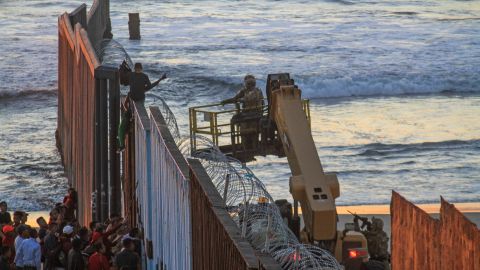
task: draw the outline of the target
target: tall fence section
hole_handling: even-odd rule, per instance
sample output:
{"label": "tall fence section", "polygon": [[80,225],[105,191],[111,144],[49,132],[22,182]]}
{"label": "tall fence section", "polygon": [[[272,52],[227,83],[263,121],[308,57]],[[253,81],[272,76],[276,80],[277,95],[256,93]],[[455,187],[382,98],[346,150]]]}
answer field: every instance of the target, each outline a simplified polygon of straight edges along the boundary
{"label": "tall fence section", "polygon": [[124,186],[136,187],[136,199],[125,201],[125,209],[129,209],[129,215],[137,217],[136,223],[142,227],[144,232],[145,269],[279,269],[278,265],[268,256],[256,254],[251,245],[242,237],[239,229],[228,214],[224,203],[201,164],[195,160],[187,161],[178,148],[163,115],[158,107],[150,107],[147,112],[142,103],[135,102],[133,108],[134,121],[129,133],[133,138],[127,140],[123,166],[135,170],[132,174],[125,174]]}
{"label": "tall fence section", "polygon": [[[87,19],[86,6],[82,5],[70,14],[65,13],[58,18],[58,42],[59,47],[58,68],[58,105],[57,144],[60,151],[66,175],[72,187],[77,189],[79,202],[77,211],[79,221],[85,224],[93,220],[105,220],[112,213],[120,213],[120,164],[116,141],[119,116],[119,102],[120,95],[119,86],[118,69],[105,66],[101,66],[95,53],[89,36],[97,30],[93,26],[87,33],[86,28],[92,18],[96,18],[98,12],[97,7],[104,7],[108,1],[95,1],[90,12],[91,16]],[[104,28],[97,31],[104,33]]]}
{"label": "tall fence section", "polygon": [[[57,142],[69,184],[78,191],[78,219],[84,225],[93,220],[104,221],[110,214],[123,212],[132,226],[141,228],[144,236],[142,257],[145,269],[278,269],[275,262],[267,256],[256,254],[247,241],[239,237],[240,233],[223,206],[213,203],[221,195],[212,193],[211,180],[204,177],[199,167],[192,169],[178,148],[166,122],[173,121],[167,114],[167,121],[156,106],[147,111],[142,103],[132,103],[133,121],[126,136],[126,148],[120,156],[116,139],[120,113],[119,67],[103,66],[94,50],[103,39],[111,37],[108,0],[95,0],[88,12],[85,3],[71,13],[61,15],[58,20],[59,41],[58,74],[58,113]],[[202,210],[192,209],[192,202],[198,202]],[[193,243],[192,239],[205,241]]]}
{"label": "tall fence section", "polygon": [[475,224],[470,221],[451,204],[441,198],[440,219],[433,218],[428,214],[395,192],[393,192],[391,204],[392,232],[391,239],[392,261],[392,270],[412,269],[425,270],[446,270],[459,269],[480,270],[480,231]]}

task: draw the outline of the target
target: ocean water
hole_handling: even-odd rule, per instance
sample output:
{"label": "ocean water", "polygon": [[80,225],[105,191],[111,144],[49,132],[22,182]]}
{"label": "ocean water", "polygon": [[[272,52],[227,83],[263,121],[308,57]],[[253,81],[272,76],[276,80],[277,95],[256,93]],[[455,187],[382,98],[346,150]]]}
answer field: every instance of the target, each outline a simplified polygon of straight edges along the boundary
{"label": "ocean water", "polygon": [[[256,75],[258,86],[264,90],[267,73],[290,72],[306,98],[311,98],[312,131],[324,169],[329,172],[337,172],[341,186],[341,196],[336,202],[342,205],[388,203],[393,188],[417,203],[438,202],[440,195],[453,202],[480,202],[480,1],[386,1],[305,0],[300,1],[112,1],[111,10],[114,38],[123,45],[134,62],[141,62],[152,80],[166,72],[170,77],[147,95],[147,104],[156,104],[158,95],[163,97],[176,115],[182,134],[188,134],[187,107],[216,102],[232,95],[240,88],[243,76],[248,73]],[[57,16],[78,6],[80,1],[23,0],[13,1],[0,0],[0,156],[0,198],[8,201],[11,207],[32,210],[44,210],[63,195],[67,185],[55,146],[57,59]],[[289,169],[286,159],[266,157],[249,164],[275,198],[290,198],[288,187]],[[128,12],[140,12],[142,41],[132,41],[128,39]],[[110,64],[120,63],[121,59],[109,59]]]}

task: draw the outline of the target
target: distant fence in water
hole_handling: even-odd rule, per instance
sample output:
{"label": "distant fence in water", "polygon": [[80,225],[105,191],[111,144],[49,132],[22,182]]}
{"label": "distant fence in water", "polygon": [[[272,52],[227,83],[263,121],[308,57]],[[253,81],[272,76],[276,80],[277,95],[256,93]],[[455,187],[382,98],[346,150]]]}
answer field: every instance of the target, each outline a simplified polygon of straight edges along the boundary
{"label": "distant fence in water", "polygon": [[[86,224],[93,220],[106,220],[110,213],[120,213],[120,183],[119,156],[116,152],[117,148],[116,135],[119,117],[119,85],[118,70],[114,68],[101,66],[94,51],[90,36],[104,35],[106,27],[96,28],[97,25],[108,25],[107,17],[103,17],[104,23],[99,22],[104,14],[109,1],[100,0],[94,1],[87,20],[85,3],[70,14],[65,13],[59,17],[58,22],[59,39],[58,64],[58,102],[57,145],[60,151],[66,175],[71,186],[75,188],[78,192],[79,205],[77,210],[79,222]],[[87,33],[87,24],[92,25]],[[92,18],[96,18],[96,22],[91,22]]]}
{"label": "distant fence in water", "polygon": [[241,237],[240,230],[230,217],[221,198],[210,179],[199,162],[193,159],[187,162],[178,148],[161,112],[158,107],[150,107],[148,113],[141,102],[134,105],[134,125],[131,127],[127,141],[123,164],[125,172],[134,167],[134,173],[125,173],[124,185],[132,191],[136,186],[136,197],[132,200],[125,200],[125,208],[128,212],[127,215],[137,217],[136,223],[142,225],[145,236],[146,269],[280,269],[279,265],[270,257],[257,254],[247,240]]}
{"label": "distant fence in water", "polygon": [[392,232],[391,240],[392,262],[392,270],[412,269],[425,270],[444,270],[459,269],[480,270],[480,232],[476,225],[469,220],[451,204],[441,198],[440,216],[439,220],[433,218],[428,214],[395,192],[393,192],[391,204]]}

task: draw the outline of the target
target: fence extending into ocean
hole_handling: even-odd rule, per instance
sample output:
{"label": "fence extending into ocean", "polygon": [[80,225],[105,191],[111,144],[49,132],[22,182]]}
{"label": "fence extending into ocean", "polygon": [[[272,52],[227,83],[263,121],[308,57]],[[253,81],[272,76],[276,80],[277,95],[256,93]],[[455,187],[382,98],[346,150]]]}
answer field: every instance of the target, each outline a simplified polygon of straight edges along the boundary
{"label": "fence extending into ocean", "polygon": [[433,218],[427,213],[410,202],[395,192],[393,192],[391,204],[392,232],[391,240],[392,260],[392,270],[410,269],[415,270],[442,270],[461,269],[480,270],[480,231],[475,224],[470,221],[459,211],[454,206],[441,198],[440,219]]}
{"label": "fence extending into ocean", "polygon": [[[143,103],[132,103],[133,120],[126,135],[126,147],[122,154],[118,153],[117,132],[121,110],[120,84],[118,67],[101,65],[94,49],[105,38],[111,38],[108,0],[95,0],[87,15],[86,4],[82,5],[69,14],[65,13],[58,18],[58,116],[56,139],[69,184],[78,191],[78,220],[85,226],[92,220],[103,221],[114,213],[122,213],[133,227],[139,227],[143,233],[143,264],[145,269],[280,269],[279,264],[269,255],[258,253],[242,235],[240,230],[229,214],[225,203],[199,160],[185,159],[178,147],[161,109],[157,107],[144,108]],[[467,269],[480,270],[480,230],[451,204],[442,199],[439,221],[394,192],[391,204],[392,230],[391,244],[392,258],[392,269]]]}
{"label": "fence extending into ocean", "polygon": [[[58,18],[59,45],[58,70],[58,107],[57,142],[65,169],[66,175],[70,183],[78,192],[78,199],[82,202],[78,207],[78,219],[85,224],[93,220],[105,220],[111,213],[120,211],[120,169],[119,156],[116,152],[116,135],[119,119],[119,101],[120,95],[118,79],[118,69],[101,65],[95,53],[93,44],[89,36],[103,36],[107,28],[106,18],[104,23],[99,22],[109,1],[95,1],[87,19],[85,3],[69,14],[65,13]],[[86,31],[88,24],[91,31]],[[91,18],[97,18],[94,23]]]}
{"label": "fence extending into ocean", "polygon": [[187,161],[178,148],[159,108],[154,106],[147,110],[142,103],[132,103],[133,121],[126,136],[126,148],[122,155],[118,153],[117,133],[120,115],[120,89],[118,68],[101,65],[94,49],[105,38],[111,38],[108,0],[95,0],[87,13],[85,3],[71,13],[59,16],[58,23],[59,40],[58,65],[58,105],[57,142],[69,184],[78,191],[78,218],[81,224],[86,225],[92,220],[103,221],[114,213],[122,213],[132,226],[140,228],[143,233],[143,265],[145,269],[281,269],[270,256],[256,252],[246,239],[242,238],[239,229],[229,215],[224,203],[201,164],[195,160]]}

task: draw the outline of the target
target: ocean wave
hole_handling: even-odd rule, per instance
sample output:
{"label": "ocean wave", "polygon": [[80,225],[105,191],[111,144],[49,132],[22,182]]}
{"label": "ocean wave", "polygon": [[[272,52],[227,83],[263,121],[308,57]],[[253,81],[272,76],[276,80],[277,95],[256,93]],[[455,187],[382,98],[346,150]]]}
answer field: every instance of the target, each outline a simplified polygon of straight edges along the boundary
{"label": "ocean wave", "polygon": [[352,147],[358,150],[358,152],[351,155],[358,156],[386,156],[399,154],[409,152],[441,151],[448,149],[454,149],[458,150],[463,148],[466,149],[472,149],[480,146],[480,139],[476,140],[453,140],[434,142],[428,142],[408,144],[389,144],[377,143],[358,146]]}
{"label": "ocean wave", "polygon": [[413,16],[420,14],[418,12],[408,11],[399,11],[397,12],[392,12],[392,14],[397,15]]}
{"label": "ocean wave", "polygon": [[438,21],[461,21],[476,20],[480,20],[480,17],[444,17],[446,18],[441,18],[435,19]]}
{"label": "ocean wave", "polygon": [[354,5],[355,3],[350,1],[344,0],[324,0],[324,2],[329,2],[341,4],[346,5]]}
{"label": "ocean wave", "polygon": [[56,96],[57,94],[57,89],[38,89],[20,90],[16,91],[10,90],[6,90],[2,91],[0,88],[0,100],[5,99],[16,98],[20,98],[24,97],[37,95],[48,96]]}
{"label": "ocean wave", "polygon": [[355,96],[389,96],[404,95],[427,94],[464,93],[480,93],[480,77],[472,75],[471,78],[459,80],[452,78],[438,76],[438,78],[425,78],[422,76],[410,76],[391,78],[393,76],[377,76],[373,75],[368,77],[352,77],[348,76],[333,78],[311,77],[301,78],[303,77],[295,78],[305,97],[310,98],[350,97]]}

